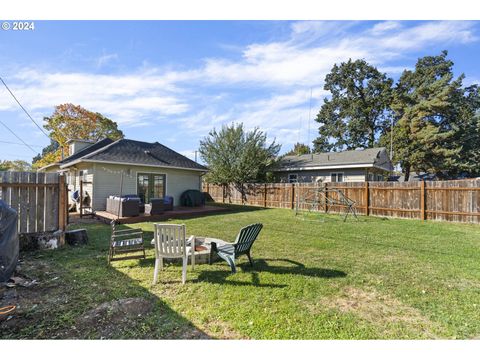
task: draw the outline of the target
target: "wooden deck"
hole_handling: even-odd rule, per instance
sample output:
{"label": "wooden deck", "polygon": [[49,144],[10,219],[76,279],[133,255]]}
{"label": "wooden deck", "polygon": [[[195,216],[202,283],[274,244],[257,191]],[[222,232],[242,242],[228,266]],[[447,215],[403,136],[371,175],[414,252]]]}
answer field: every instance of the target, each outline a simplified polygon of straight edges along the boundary
{"label": "wooden deck", "polygon": [[[139,216],[129,217],[120,217],[118,220],[119,223],[124,224],[144,222],[150,222],[161,221],[171,219],[176,219],[196,217],[208,215],[228,211],[228,209],[220,207],[207,205],[200,207],[176,207],[171,211],[166,211],[162,214],[157,215],[141,214]],[[113,220],[117,220],[117,216],[105,211],[95,211],[94,217],[107,223],[109,223]]]}

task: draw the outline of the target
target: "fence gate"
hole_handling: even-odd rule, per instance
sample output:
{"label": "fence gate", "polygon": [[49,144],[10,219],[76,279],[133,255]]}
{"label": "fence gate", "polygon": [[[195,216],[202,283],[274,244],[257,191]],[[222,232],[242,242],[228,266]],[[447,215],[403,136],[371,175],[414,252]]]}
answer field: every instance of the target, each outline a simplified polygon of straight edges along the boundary
{"label": "fence gate", "polygon": [[18,212],[18,233],[30,233],[61,230],[65,230],[68,217],[67,194],[67,190],[64,176],[56,173],[18,172],[4,171],[0,173],[0,198]]}

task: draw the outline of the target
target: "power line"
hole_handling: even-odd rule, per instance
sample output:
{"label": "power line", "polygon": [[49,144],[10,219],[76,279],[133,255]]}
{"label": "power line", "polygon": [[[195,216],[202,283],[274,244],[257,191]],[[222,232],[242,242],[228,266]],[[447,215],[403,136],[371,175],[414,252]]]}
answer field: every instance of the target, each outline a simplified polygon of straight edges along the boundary
{"label": "power line", "polygon": [[[309,108],[308,123],[308,135],[307,146],[309,147],[311,146],[310,141],[310,123],[311,119],[312,101],[313,87],[311,87],[310,92]],[[312,160],[313,158],[313,150],[312,152]]]}
{"label": "power line", "polygon": [[[10,144],[17,145],[23,145],[25,144],[14,142],[0,140],[0,143]],[[28,144],[33,147],[38,147],[43,148],[43,146],[39,145]]]}
{"label": "power line", "polygon": [[17,103],[29,118],[36,126],[45,136],[50,139],[50,137],[39,125],[28,112],[22,105],[10,89],[2,78],[0,76],[0,79],[3,84],[8,91],[15,100]]}
{"label": "power line", "polygon": [[36,154],[39,152],[35,150],[31,147],[31,146],[26,143],[12,130],[2,121],[0,119],[0,124],[1,124],[11,133],[26,146],[29,148]]}

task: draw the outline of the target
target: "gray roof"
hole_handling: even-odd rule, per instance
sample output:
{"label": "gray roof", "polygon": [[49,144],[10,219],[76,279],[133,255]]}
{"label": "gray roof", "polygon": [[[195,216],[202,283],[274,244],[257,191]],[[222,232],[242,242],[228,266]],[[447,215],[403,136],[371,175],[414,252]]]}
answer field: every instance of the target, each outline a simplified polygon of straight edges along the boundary
{"label": "gray roof", "polygon": [[98,150],[114,142],[114,140],[107,138],[105,138],[91,145],[86,147],[74,154],[65,158],[57,163],[60,164],[65,164],[81,158],[93,152],[94,151]]}
{"label": "gray roof", "polygon": [[367,166],[368,167],[378,167],[389,171],[392,167],[387,155],[385,148],[379,147],[381,148],[372,148],[360,150],[353,150],[338,152],[321,153],[300,155],[290,155],[284,157],[273,171],[280,171],[318,169],[323,169],[345,167],[343,168]]}
{"label": "gray roof", "polygon": [[100,146],[103,140],[87,148],[83,149],[78,153],[62,161],[62,167],[67,167],[72,164],[78,162],[85,161],[127,164],[133,164],[143,166],[168,167],[207,171],[207,168],[169,148],[157,142],[151,143],[138,141],[127,139],[122,139],[114,142],[111,141]]}

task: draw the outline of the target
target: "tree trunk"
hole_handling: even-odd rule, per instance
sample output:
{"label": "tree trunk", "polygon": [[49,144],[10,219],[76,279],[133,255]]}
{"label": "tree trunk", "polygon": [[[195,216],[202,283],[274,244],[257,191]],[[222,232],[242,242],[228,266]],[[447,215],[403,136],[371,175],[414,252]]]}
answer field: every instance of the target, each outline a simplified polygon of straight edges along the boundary
{"label": "tree trunk", "polygon": [[410,176],[410,166],[411,168],[410,164],[405,164],[404,170],[405,172],[405,177],[404,181],[408,181]]}

